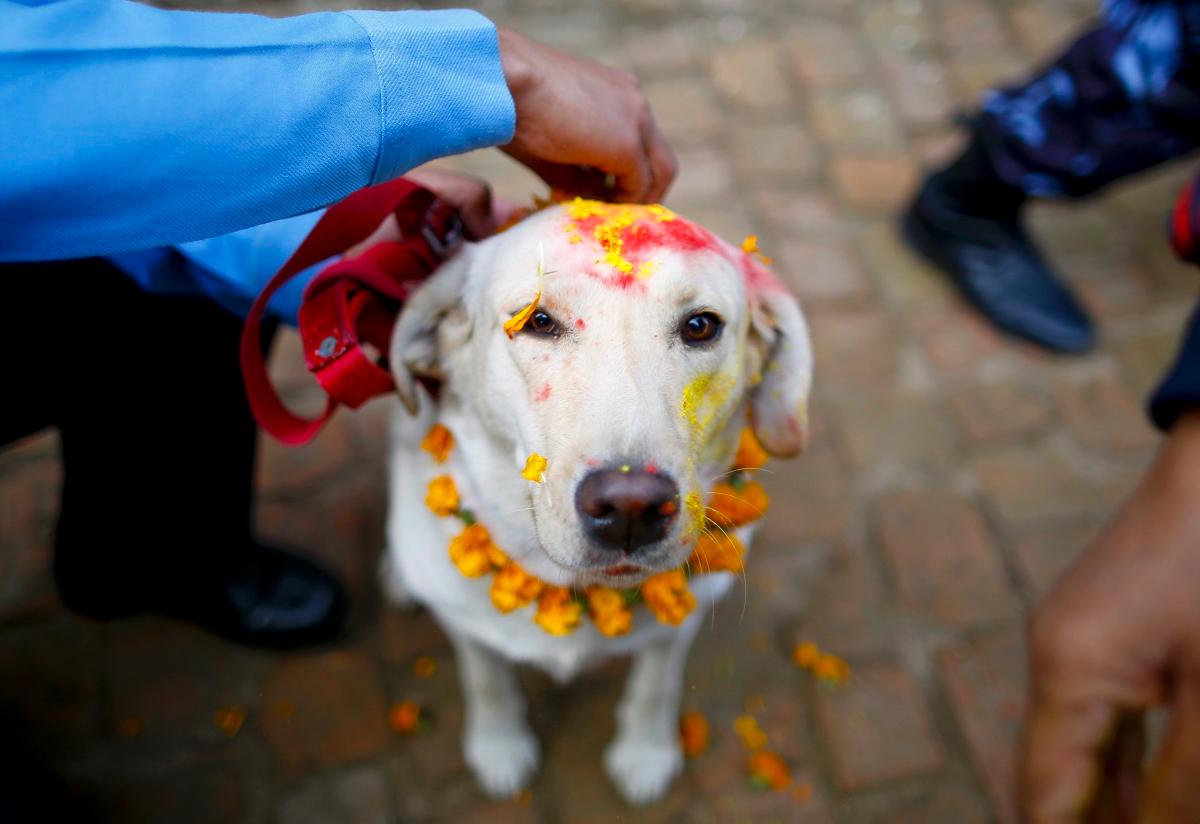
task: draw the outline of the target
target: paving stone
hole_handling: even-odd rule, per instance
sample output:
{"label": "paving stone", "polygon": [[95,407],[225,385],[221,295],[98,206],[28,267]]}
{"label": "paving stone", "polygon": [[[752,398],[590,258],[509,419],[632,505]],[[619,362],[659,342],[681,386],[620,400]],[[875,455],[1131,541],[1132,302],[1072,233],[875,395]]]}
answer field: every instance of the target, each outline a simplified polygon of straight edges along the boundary
{"label": "paving stone", "polygon": [[973,372],[999,353],[1004,342],[998,332],[978,316],[976,312],[955,300],[941,308],[930,311],[924,311],[912,318],[916,333],[926,355],[938,372],[954,373]]}
{"label": "paving stone", "polygon": [[925,56],[915,56],[908,53],[900,53],[888,57],[884,63],[884,75],[887,85],[895,99],[899,116],[906,122],[917,128],[947,124],[954,113],[954,102],[947,70],[940,62]]}
{"label": "paving stone", "polygon": [[691,145],[713,139],[721,123],[721,116],[712,92],[708,85],[695,77],[671,77],[647,82],[644,86],[644,90],[651,104],[656,121],[671,141],[681,145]]}
{"label": "paving stone", "polygon": [[970,58],[1008,50],[1011,45],[1000,14],[992,4],[970,0],[958,0],[954,3],[938,7],[938,20],[941,43],[950,50]]}
{"label": "paving stone", "polygon": [[390,824],[396,820],[391,804],[384,771],[375,765],[354,768],[327,778],[319,778],[309,781],[287,794],[279,804],[275,817],[276,824],[325,824],[332,821],[352,821],[364,824]]}
{"label": "paving stone", "polygon": [[708,205],[716,201],[727,202],[734,187],[734,174],[730,157],[714,148],[706,148],[682,149],[677,152],[681,170],[666,201],[667,205],[689,216],[696,211],[688,206]]}
{"label": "paving stone", "polygon": [[1100,524],[1092,522],[1063,525],[1052,525],[1036,529],[1018,538],[1013,541],[1013,553],[1023,580],[1036,601],[1046,595],[1058,577],[1066,568],[1087,546],[1098,533]]}
{"label": "paving stone", "polygon": [[838,88],[854,85],[865,79],[868,69],[865,50],[859,37],[837,22],[813,18],[809,18],[788,30],[785,43],[795,73],[802,83],[815,88]]}
{"label": "paving stone", "polygon": [[1054,407],[1045,387],[1030,379],[1015,378],[1011,380],[959,384],[949,395],[950,405],[962,429],[973,442],[984,444],[1015,438],[1042,430],[1054,417]]}
{"label": "paving stone", "polygon": [[978,480],[987,499],[1007,525],[1019,526],[1043,523],[1053,519],[1084,515],[1105,505],[1096,501],[1094,485],[1083,472],[1066,458],[1061,447],[1044,441],[1034,444],[1008,446],[974,459],[970,468]]}
{"label": "paving stone", "polygon": [[903,149],[903,139],[890,105],[882,91],[877,89],[857,89],[849,91],[819,92],[811,96],[810,104],[816,133],[825,144],[840,151],[851,148],[885,151]]}
{"label": "paving stone", "polygon": [[1043,3],[1031,3],[1015,6],[1008,15],[1019,42],[1029,55],[1040,61],[1051,59],[1053,55],[1059,53],[1077,34],[1081,29],[1077,15],[1055,4]]}
{"label": "paving stone", "polygon": [[877,664],[855,668],[850,679],[841,688],[818,689],[818,713],[832,756],[839,785],[846,790],[860,789],[880,782],[918,775],[939,768],[943,761],[942,750],[933,731],[927,710],[918,685],[908,673],[895,665]]}
{"label": "paving stone", "polygon": [[893,213],[911,198],[918,182],[918,168],[909,154],[899,152],[864,154],[838,150],[833,155],[830,167],[835,189],[845,204],[855,211],[871,214]]}
{"label": "paving stone", "polygon": [[150,824],[206,824],[213,821],[238,822],[250,820],[252,816],[252,794],[247,788],[243,774],[227,765],[211,763],[202,766],[192,765],[160,777],[148,778],[144,777],[114,785],[89,787],[89,794],[98,796],[97,804],[105,820],[115,822],[146,822]]}
{"label": "paving stone", "polygon": [[862,301],[870,296],[871,291],[858,256],[843,242],[838,240],[795,239],[784,241],[778,248],[778,258],[774,268],[784,282],[791,287],[806,305],[820,301]]}
{"label": "paving stone", "polygon": [[805,312],[809,321],[815,360],[822,365],[821,381],[826,389],[844,384],[873,386],[886,385],[892,381],[896,367],[896,351],[891,339],[890,320],[886,314],[875,308],[814,307]]}
{"label": "paving stone", "polygon": [[938,655],[938,662],[956,719],[967,741],[974,766],[983,779],[996,817],[1002,822],[1014,822],[1018,819],[1013,805],[1014,767],[1021,721],[1024,711],[1025,679],[1025,652],[1020,634],[1015,630],[971,643],[965,643]]}
{"label": "paving stone", "polygon": [[[826,194],[807,191],[794,191],[763,187],[756,187],[754,198],[755,207],[765,222],[765,227],[775,236],[782,237],[816,234],[827,236],[836,235],[845,227],[838,207]],[[768,255],[772,249],[767,248]]]}
{"label": "paving stone", "polygon": [[987,625],[1013,618],[1017,612],[1017,603],[1009,586],[1001,559],[981,515],[971,503],[957,496],[939,492],[898,492],[887,496],[877,505],[879,537],[890,572],[902,599],[913,609],[940,623],[955,626]]}
{"label": "paving stone", "polygon": [[941,423],[942,412],[938,401],[924,392],[890,391],[884,389],[844,392],[836,400],[846,443],[854,466],[861,470],[890,464],[894,467],[921,468],[933,471],[948,471],[956,464],[954,432]]}
{"label": "paving stone", "polygon": [[714,50],[710,59],[710,72],[714,86],[726,98],[749,109],[758,110],[780,110],[792,103],[791,84],[784,72],[784,55],[777,44],[770,40],[755,38],[746,40]]}
{"label": "paving stone", "polygon": [[346,651],[291,657],[277,664],[264,680],[259,723],[279,762],[294,772],[320,767],[327,768],[364,760],[379,754],[391,743],[393,735],[389,728],[377,669],[362,655]]}
{"label": "paving stone", "polygon": [[812,178],[818,167],[816,152],[812,140],[804,128],[794,123],[756,124],[747,123],[732,134],[734,164],[739,173],[746,176],[768,178],[775,183],[786,181],[803,181]]}
{"label": "paving stone", "polygon": [[1054,391],[1072,436],[1086,449],[1108,455],[1148,455],[1159,440],[1159,436],[1150,423],[1139,399],[1123,385],[1110,377],[1081,383],[1061,382],[1054,385]]}

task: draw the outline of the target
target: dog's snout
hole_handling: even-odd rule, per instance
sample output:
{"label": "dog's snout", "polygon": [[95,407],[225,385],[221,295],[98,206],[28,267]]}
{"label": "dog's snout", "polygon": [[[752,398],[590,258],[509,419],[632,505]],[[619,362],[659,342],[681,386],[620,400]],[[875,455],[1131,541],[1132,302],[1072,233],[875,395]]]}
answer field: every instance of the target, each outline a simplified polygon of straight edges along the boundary
{"label": "dog's snout", "polygon": [[588,535],[604,547],[627,553],[662,539],[679,509],[679,489],[674,480],[664,473],[621,467],[595,470],[586,475],[576,489],[575,505]]}

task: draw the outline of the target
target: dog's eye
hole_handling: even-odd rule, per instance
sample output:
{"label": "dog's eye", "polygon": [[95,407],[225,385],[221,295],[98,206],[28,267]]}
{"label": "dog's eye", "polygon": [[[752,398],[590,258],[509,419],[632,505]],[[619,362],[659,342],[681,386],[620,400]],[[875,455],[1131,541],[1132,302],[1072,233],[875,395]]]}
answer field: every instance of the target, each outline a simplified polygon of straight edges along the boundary
{"label": "dog's eye", "polygon": [[524,327],[524,330],[538,335],[556,337],[560,334],[561,328],[558,322],[548,313],[542,310],[536,310],[530,317]]}
{"label": "dog's eye", "polygon": [[706,311],[689,316],[683,323],[681,329],[681,335],[685,344],[692,346],[714,342],[719,336],[725,323],[714,313]]}

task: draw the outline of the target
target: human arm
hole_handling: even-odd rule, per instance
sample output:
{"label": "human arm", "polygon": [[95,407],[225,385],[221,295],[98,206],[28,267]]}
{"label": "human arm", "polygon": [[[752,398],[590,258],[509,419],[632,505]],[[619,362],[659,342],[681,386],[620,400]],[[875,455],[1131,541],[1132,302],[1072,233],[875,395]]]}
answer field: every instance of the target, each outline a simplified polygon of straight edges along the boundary
{"label": "human arm", "polygon": [[12,114],[0,135],[0,260],[64,258],[175,244],[243,229],[319,208],[364,185],[387,180],[429,158],[507,142],[513,135],[514,113],[492,23],[472,12],[347,12],[274,19],[254,15],[167,11],[118,0],[71,0],[29,8],[0,0],[0,87],[0,111]]}
{"label": "human arm", "polygon": [[[1022,811],[1029,822],[1079,821],[1103,793],[1105,820],[1159,822],[1191,820],[1200,805],[1200,641],[1200,316],[1193,319],[1177,362],[1150,405],[1154,419],[1170,429],[1161,450],[1125,506],[1065,574],[1036,613],[1031,632],[1031,701],[1020,765]],[[1147,708],[1167,704],[1173,712],[1161,755],[1143,777],[1137,718]]]}

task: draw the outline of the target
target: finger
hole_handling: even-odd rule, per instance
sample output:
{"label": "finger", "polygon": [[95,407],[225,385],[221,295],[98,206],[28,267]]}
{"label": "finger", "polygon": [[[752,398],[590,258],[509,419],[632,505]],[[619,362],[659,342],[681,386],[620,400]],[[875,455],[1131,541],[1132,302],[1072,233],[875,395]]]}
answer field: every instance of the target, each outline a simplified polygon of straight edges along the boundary
{"label": "finger", "polygon": [[1020,803],[1026,820],[1040,824],[1077,821],[1082,813],[1092,804],[1100,776],[1099,758],[1115,726],[1117,709],[1107,702],[1075,698],[1067,699],[1035,685],[1033,705],[1028,716],[1020,763]]}
{"label": "finger", "polygon": [[605,183],[606,175],[599,170],[573,165],[548,162],[527,154],[510,145],[504,148],[505,152],[534,172],[552,188],[573,196],[605,200],[609,198],[609,190]]}
{"label": "finger", "polygon": [[1086,820],[1090,824],[1131,824],[1138,820],[1138,794],[1141,778],[1146,739],[1144,719],[1142,713],[1124,713],[1118,721],[1113,740],[1103,756],[1101,771],[1102,779]]}
{"label": "finger", "polygon": [[1142,821],[1154,824],[1165,822],[1194,821],[1200,808],[1200,672],[1196,677],[1180,681],[1166,738],[1161,753],[1146,779],[1143,789]]}
{"label": "finger", "polygon": [[639,135],[638,142],[614,158],[611,168],[602,169],[615,177],[615,185],[611,193],[610,199],[619,202],[642,203],[653,202],[654,182],[650,158]]}
{"label": "finger", "polygon": [[497,224],[494,215],[490,188],[485,187],[480,190],[472,192],[469,198],[460,203],[458,207],[466,235],[469,239],[478,240],[488,237],[495,232]]}
{"label": "finger", "polygon": [[653,184],[646,198],[646,202],[658,202],[663,200],[678,171],[678,163],[674,153],[652,118],[650,118],[644,130],[643,140],[650,163]]}

